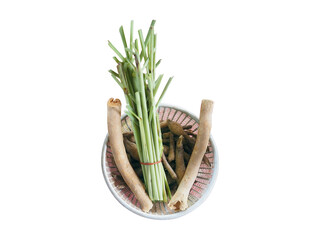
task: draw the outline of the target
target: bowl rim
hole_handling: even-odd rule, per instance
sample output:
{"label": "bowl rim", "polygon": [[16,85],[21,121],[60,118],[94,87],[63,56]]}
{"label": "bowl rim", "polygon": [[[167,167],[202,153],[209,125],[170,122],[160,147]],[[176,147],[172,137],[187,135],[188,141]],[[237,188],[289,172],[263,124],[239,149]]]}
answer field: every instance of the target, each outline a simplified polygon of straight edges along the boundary
{"label": "bowl rim", "polygon": [[[206,190],[199,200],[191,206],[185,210],[166,215],[162,215],[152,214],[146,213],[131,206],[127,203],[120,197],[112,186],[108,178],[107,173],[107,168],[105,163],[106,159],[106,149],[107,149],[106,145],[108,141],[108,133],[107,133],[103,144],[102,151],[101,162],[103,175],[108,187],[112,194],[120,204],[130,211],[140,216],[151,219],[160,220],[165,220],[178,218],[183,216],[191,212],[202,204],[207,198],[210,194],[215,184],[219,169],[219,158],[217,148],[215,143],[212,137],[212,134],[210,134],[210,140],[212,144],[214,155],[214,170],[208,186]],[[159,108],[160,107],[164,107],[173,108],[176,110],[181,111],[186,113],[195,120],[199,123],[199,118],[192,113],[180,107],[178,107],[168,104],[160,104]],[[122,113],[121,120],[128,115]]]}

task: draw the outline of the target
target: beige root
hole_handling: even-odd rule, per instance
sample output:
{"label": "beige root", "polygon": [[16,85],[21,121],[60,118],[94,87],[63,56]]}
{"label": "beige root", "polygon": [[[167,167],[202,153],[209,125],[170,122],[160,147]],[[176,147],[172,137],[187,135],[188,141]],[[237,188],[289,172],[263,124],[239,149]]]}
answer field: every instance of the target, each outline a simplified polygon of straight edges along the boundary
{"label": "beige root", "polygon": [[[184,130],[182,126],[178,123],[170,120],[167,120],[167,123],[169,128],[172,133],[176,135],[180,135],[184,136],[184,142],[183,144],[187,143],[187,145],[184,145],[185,150],[189,153],[191,153],[193,148],[194,148],[196,140],[197,139],[188,135],[191,131],[189,132]],[[204,163],[209,167],[211,167],[211,164],[208,158],[204,155],[203,158]],[[206,150],[208,148],[206,143]],[[196,137],[197,135],[192,132]]]}
{"label": "beige root", "polygon": [[176,174],[168,162],[163,152],[162,158],[162,162],[165,168],[166,168],[172,179],[177,180],[177,176]]}
{"label": "beige root", "polygon": [[170,139],[162,139],[163,144],[166,144],[170,143]]}
{"label": "beige root", "polygon": [[184,160],[187,162],[189,162],[190,159],[190,155],[186,152],[184,150]]}
{"label": "beige root", "polygon": [[123,134],[123,137],[128,139],[130,141],[134,143],[136,143],[135,140],[134,135],[132,131],[128,132],[124,132]]}
{"label": "beige root", "polygon": [[179,185],[185,173],[185,169],[184,156],[183,141],[183,136],[181,135],[178,140],[176,146],[176,154],[175,158],[176,162],[176,168],[175,168],[178,179],[178,181]]}
{"label": "beige root", "polygon": [[117,99],[110,98],[107,105],[108,107],[108,125],[109,139],[114,158],[116,165],[124,180],[133,193],[141,204],[141,208],[144,212],[148,212],[152,207],[153,205],[144,188],[144,186],[133,169],[128,160],[125,149],[121,127],[121,100]]}
{"label": "beige root", "polygon": [[[162,133],[166,133],[166,132],[170,131],[168,127],[168,120],[169,120],[171,119],[167,119],[167,120],[160,122],[160,126],[161,130]],[[186,125],[181,127],[186,130],[193,128],[192,127],[194,126],[192,125]]]}
{"label": "beige root", "polygon": [[169,208],[173,210],[185,210],[188,206],[187,202],[189,193],[192,186],[196,178],[201,162],[206,150],[210,135],[212,120],[213,101],[209,100],[202,100],[200,113],[199,128],[198,134],[195,146],[191,155],[185,174],[180,183],[176,192],[168,204]]}
{"label": "beige root", "polygon": [[167,155],[169,154],[169,147],[167,145],[163,145],[163,152],[166,156]]}
{"label": "beige root", "polygon": [[170,133],[170,145],[168,159],[169,162],[173,161],[175,158],[175,146],[174,137],[172,133]]}
{"label": "beige root", "polygon": [[162,136],[163,139],[166,139],[170,138],[170,132],[165,132],[167,133],[163,133]]}
{"label": "beige root", "polygon": [[167,120],[160,122],[160,126],[161,130],[162,128],[166,128],[168,125],[168,124]]}
{"label": "beige root", "polygon": [[122,135],[123,133],[123,137],[127,137],[128,138],[134,135],[135,134],[131,131],[127,132],[123,132]]}
{"label": "beige root", "polygon": [[131,142],[130,140],[125,137],[124,138],[123,140],[125,147],[126,150],[134,160],[139,161],[140,161],[140,160],[137,148],[135,143]]}
{"label": "beige root", "polygon": [[134,143],[136,143],[134,136],[133,134],[132,136],[128,137],[128,140]]}
{"label": "beige root", "polygon": [[181,135],[185,138],[187,142],[190,147],[193,147],[195,143],[195,139],[189,136],[184,130],[182,126],[178,123],[171,120],[167,120],[168,124],[168,126],[171,132],[176,135],[180,136]]}

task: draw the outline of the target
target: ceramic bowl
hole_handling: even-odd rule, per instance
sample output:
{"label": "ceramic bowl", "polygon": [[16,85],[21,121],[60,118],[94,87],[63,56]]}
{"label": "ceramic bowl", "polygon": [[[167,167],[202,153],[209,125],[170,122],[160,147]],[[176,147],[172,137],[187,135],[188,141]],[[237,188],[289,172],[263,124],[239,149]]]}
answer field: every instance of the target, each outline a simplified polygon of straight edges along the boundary
{"label": "ceramic bowl", "polygon": [[[183,216],[198,207],[207,197],[210,193],[216,180],[218,169],[218,156],[216,146],[211,135],[208,147],[209,151],[206,155],[211,163],[211,168],[202,162],[199,169],[197,177],[189,193],[188,202],[189,207],[184,211],[176,212],[168,208],[167,203],[161,202],[155,202],[153,208],[147,213],[143,212],[140,207],[140,205],[134,195],[123,180],[114,162],[111,148],[108,139],[108,135],[107,135],[103,144],[102,157],[102,168],[104,177],[108,187],[115,198],[126,208],[134,213],[147,218],[156,219],[171,219]],[[191,130],[195,133],[197,133],[199,125],[199,119],[191,113],[179,108],[171,106],[160,106],[158,110],[160,121],[170,119],[179,123],[182,125],[192,125]],[[123,132],[127,131],[131,131],[131,125],[129,117],[126,115],[122,115],[122,128]]]}

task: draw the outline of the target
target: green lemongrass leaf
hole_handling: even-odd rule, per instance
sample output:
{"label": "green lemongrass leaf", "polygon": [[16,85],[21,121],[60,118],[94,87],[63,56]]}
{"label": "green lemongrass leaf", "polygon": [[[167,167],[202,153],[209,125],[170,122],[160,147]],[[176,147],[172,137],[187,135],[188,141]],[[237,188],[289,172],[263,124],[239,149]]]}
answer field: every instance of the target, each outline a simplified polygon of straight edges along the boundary
{"label": "green lemongrass leaf", "polygon": [[151,24],[148,31],[145,41],[145,45],[147,45],[150,38],[151,31],[152,31],[156,22],[156,20],[152,20]]}
{"label": "green lemongrass leaf", "polygon": [[122,61],[126,60],[125,59],[122,54],[118,51],[110,41],[108,41],[108,44],[111,49],[119,56]]}
{"label": "green lemongrass leaf", "polygon": [[[121,63],[117,65],[117,69],[121,80],[124,87],[123,90],[126,91],[125,87],[126,89],[127,87],[126,78],[125,78],[123,70],[123,63]],[[125,93],[126,95],[126,92]]]}
{"label": "green lemongrass leaf", "polygon": [[[137,52],[139,53],[139,48],[138,39],[135,39],[135,48]],[[139,55],[140,54],[138,54],[138,55]],[[141,58],[140,57],[140,59],[141,59]]]}
{"label": "green lemongrass leaf", "polygon": [[149,56],[150,60],[150,64],[149,64],[152,76],[153,79],[154,75],[153,77],[154,73],[154,31],[152,28],[151,32],[150,47],[150,54]]}
{"label": "green lemongrass leaf", "polygon": [[159,75],[159,76],[155,82],[154,90],[153,91],[153,95],[155,96],[157,92],[162,80],[164,75],[163,74]]}
{"label": "green lemongrass leaf", "polygon": [[161,138],[159,134],[158,137],[158,142],[160,149],[159,154],[159,158],[161,158],[163,153],[163,150],[162,137]]}
{"label": "green lemongrass leaf", "polygon": [[132,48],[133,41],[133,34],[134,26],[134,22],[132,19],[130,27],[130,48],[132,51],[133,47]]}
{"label": "green lemongrass leaf", "polygon": [[122,25],[119,29],[119,30],[121,37],[124,47],[127,58],[130,59],[130,57],[129,52],[125,49],[127,49],[127,44],[123,28],[123,27]]}
{"label": "green lemongrass leaf", "polygon": [[169,185],[167,181],[167,179],[165,179],[165,183],[166,189],[167,190],[169,199],[171,199],[172,198],[170,189]]}
{"label": "green lemongrass leaf", "polygon": [[148,120],[151,125],[151,123],[153,119],[153,114],[154,116],[153,112],[154,113],[153,111],[154,109],[152,104],[148,104],[150,105],[149,108],[149,116]]}
{"label": "green lemongrass leaf", "polygon": [[128,84],[127,88],[128,88],[129,95],[130,93],[133,97],[134,99],[134,87],[132,82],[132,78],[131,71],[133,65],[134,67],[133,63],[131,66],[128,62],[125,62],[124,65],[124,76],[126,79]]}
{"label": "green lemongrass leaf", "polygon": [[114,56],[113,58],[116,62],[118,64],[121,62]]}
{"label": "green lemongrass leaf", "polygon": [[142,120],[139,116],[135,115],[137,114],[135,113],[134,112],[130,105],[125,106],[127,107],[127,110],[126,111],[128,112],[138,120]]}
{"label": "green lemongrass leaf", "polygon": [[127,50],[130,54],[134,55],[134,53],[132,49],[128,48],[126,48],[126,52]]}
{"label": "green lemongrass leaf", "polygon": [[126,96],[129,94],[129,85],[128,80],[125,73],[125,65],[126,64],[122,63],[117,66],[118,68],[118,70],[120,77],[121,80],[123,85],[123,90]]}
{"label": "green lemongrass leaf", "polygon": [[153,93],[154,85],[154,83],[150,76],[148,78],[147,90],[146,88],[147,95],[147,99],[153,102],[153,94],[151,97],[151,93]]}
{"label": "green lemongrass leaf", "polygon": [[124,88],[123,84],[117,79],[117,77],[112,74],[111,75],[117,83],[122,89]]}
{"label": "green lemongrass leaf", "polygon": [[133,102],[134,103],[136,103],[135,98],[131,95],[133,94],[129,93],[128,96]]}
{"label": "green lemongrass leaf", "polygon": [[[162,175],[161,173],[162,177],[162,181],[163,180],[162,184],[163,188],[163,201],[166,202],[167,202],[166,185],[165,187],[166,184],[165,183],[166,178],[163,177],[163,173],[164,175],[165,173],[161,171]],[[163,166],[162,167],[163,169]]]}
{"label": "green lemongrass leaf", "polygon": [[[139,120],[132,116],[134,118],[130,118],[131,120],[132,123],[133,121],[134,126],[138,128],[139,126]],[[137,139],[135,136],[136,140],[136,143],[138,143]]]}
{"label": "green lemongrass leaf", "polygon": [[157,34],[154,33],[154,32],[153,30],[154,37],[154,42],[153,44],[154,48],[154,52],[156,50],[157,38]]}
{"label": "green lemongrass leaf", "polygon": [[135,69],[135,67],[133,63],[130,61],[132,60],[126,59],[126,62],[129,63],[130,67],[133,69]]}
{"label": "green lemongrass leaf", "polygon": [[148,83],[148,88],[146,92],[147,93],[148,105],[148,117],[149,115],[148,119],[150,126],[152,123],[152,118],[153,120],[154,111],[153,113],[154,107],[153,96],[151,96],[151,92],[152,90],[151,91],[150,86]]}
{"label": "green lemongrass leaf", "polygon": [[[139,77],[140,65],[140,61],[138,49],[135,48],[135,52],[134,57],[137,71],[136,73],[138,78],[141,78]],[[142,78],[144,76],[143,74]],[[144,86],[139,86],[142,87]]]}
{"label": "green lemongrass leaf", "polygon": [[[131,105],[129,104],[127,104],[126,107],[129,111],[134,113],[135,114],[136,114]],[[139,119],[138,117],[137,119]]]}
{"label": "green lemongrass leaf", "polygon": [[142,71],[146,68],[149,62],[149,57],[145,62],[143,66]]}
{"label": "green lemongrass leaf", "polygon": [[140,120],[138,116],[133,112],[127,110],[124,111],[129,117],[133,117],[137,119],[138,120]]}
{"label": "green lemongrass leaf", "polygon": [[161,94],[159,99],[156,105],[156,108],[158,108],[159,104],[160,103],[162,99],[170,84],[173,78],[174,77],[170,77],[168,81],[165,86],[165,87],[162,92],[162,94]]}
{"label": "green lemongrass leaf", "polygon": [[144,42],[142,30],[140,29],[138,32],[141,46],[142,50],[140,54],[141,58],[142,61],[143,56],[146,61],[147,58],[146,53],[146,49],[145,42]]}
{"label": "green lemongrass leaf", "polygon": [[[153,64],[153,78],[155,78],[155,70],[156,66],[155,62],[156,58],[156,49],[157,39],[157,35],[155,34],[152,35],[154,35],[153,40],[153,57],[154,61],[152,62]],[[152,32],[154,33],[154,31]]]}
{"label": "green lemongrass leaf", "polygon": [[124,113],[130,117],[130,119],[136,118],[127,110],[124,110]]}
{"label": "green lemongrass leaf", "polygon": [[[124,62],[128,63],[132,69],[135,69],[135,67],[133,63],[131,62],[131,58],[129,59],[130,58],[126,58]],[[133,55],[134,55],[134,51],[133,53],[132,50],[128,48],[124,49],[126,50],[127,53],[127,51]]]}
{"label": "green lemongrass leaf", "polygon": [[162,60],[161,59],[157,61],[156,66],[157,68],[159,66]]}
{"label": "green lemongrass leaf", "polygon": [[119,78],[120,77],[119,74],[110,69],[109,72],[110,73],[113,75],[114,75]]}

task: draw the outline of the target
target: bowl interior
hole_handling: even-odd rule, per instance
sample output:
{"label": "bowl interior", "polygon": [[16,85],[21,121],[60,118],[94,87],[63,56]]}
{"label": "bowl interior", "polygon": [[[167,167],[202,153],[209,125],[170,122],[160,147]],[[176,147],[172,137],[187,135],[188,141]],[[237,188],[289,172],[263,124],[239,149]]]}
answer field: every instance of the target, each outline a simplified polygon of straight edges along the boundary
{"label": "bowl interior", "polygon": [[[148,213],[144,213],[140,208],[140,205],[136,198],[122,178],[120,173],[117,168],[114,161],[111,147],[107,137],[104,144],[102,156],[102,166],[105,179],[111,191],[118,201],[124,206],[135,213],[145,217],[157,219],[166,219],[179,217],[191,211],[201,203],[207,196],[213,186],[217,171],[217,158],[216,149],[212,138],[210,138],[206,155],[211,164],[211,167],[207,166],[202,160],[197,177],[189,193],[188,202],[189,208],[182,212],[176,212],[167,208],[167,203],[161,202],[155,202],[153,208]],[[199,126],[198,122],[198,118],[187,112],[176,107],[160,106],[158,110],[160,122],[169,119],[175,121],[183,125],[192,125],[191,130],[196,134]],[[124,132],[131,131],[131,123],[129,117],[125,115],[122,118],[122,131]]]}

